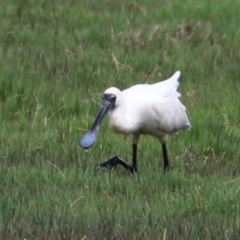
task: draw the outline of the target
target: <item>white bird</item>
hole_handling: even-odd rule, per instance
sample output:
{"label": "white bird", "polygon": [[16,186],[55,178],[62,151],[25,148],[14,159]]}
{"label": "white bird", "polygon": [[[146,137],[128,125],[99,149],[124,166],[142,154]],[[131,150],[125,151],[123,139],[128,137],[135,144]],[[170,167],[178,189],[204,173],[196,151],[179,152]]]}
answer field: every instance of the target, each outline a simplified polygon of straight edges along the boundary
{"label": "white bird", "polygon": [[185,107],[178,98],[182,95],[176,91],[179,85],[178,79],[181,73],[178,70],[172,77],[167,80],[153,84],[141,84],[133,86],[125,90],[121,91],[118,88],[112,87],[105,91],[102,100],[102,106],[96,119],[92,126],[85,136],[81,139],[80,144],[82,147],[86,149],[92,146],[95,143],[98,126],[107,112],[110,118],[110,126],[118,133],[128,134],[132,135],[132,148],[133,152],[132,157],[132,165],[128,164],[117,156],[111,158],[104,162],[99,163],[99,167],[106,167],[115,168],[118,163],[133,173],[137,171],[137,145],[141,134],[151,135],[157,138],[160,142],[162,146],[164,165],[164,173],[169,167],[169,163],[166,145],[167,139],[169,134],[172,134],[184,129],[190,129],[191,126],[187,116]]}

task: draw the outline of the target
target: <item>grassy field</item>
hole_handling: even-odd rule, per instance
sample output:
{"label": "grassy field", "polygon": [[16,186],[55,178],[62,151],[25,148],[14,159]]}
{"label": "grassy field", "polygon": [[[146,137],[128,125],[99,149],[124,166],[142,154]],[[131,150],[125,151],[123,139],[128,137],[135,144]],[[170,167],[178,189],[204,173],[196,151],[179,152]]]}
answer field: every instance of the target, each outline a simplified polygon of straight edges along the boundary
{"label": "grassy field", "polygon": [[[240,102],[239,98],[240,88],[240,0],[201,1],[189,0],[184,2],[175,0],[103,1],[68,1],[2,0],[0,4],[0,125],[0,239],[187,239],[240,239]],[[114,171],[96,171],[96,164],[116,154],[131,163],[131,138],[116,134],[109,128],[108,119],[104,120],[99,131],[97,143],[87,152],[80,148],[79,140],[86,132],[97,114],[104,90],[112,85],[123,89],[138,83],[153,83],[169,78],[177,69],[182,72],[180,83],[181,101],[186,105],[192,128],[190,132],[183,132],[170,137],[168,145],[172,171],[164,175],[162,168],[162,152],[158,141],[150,137],[142,137],[139,144],[138,165],[138,174],[132,176],[119,167]]]}

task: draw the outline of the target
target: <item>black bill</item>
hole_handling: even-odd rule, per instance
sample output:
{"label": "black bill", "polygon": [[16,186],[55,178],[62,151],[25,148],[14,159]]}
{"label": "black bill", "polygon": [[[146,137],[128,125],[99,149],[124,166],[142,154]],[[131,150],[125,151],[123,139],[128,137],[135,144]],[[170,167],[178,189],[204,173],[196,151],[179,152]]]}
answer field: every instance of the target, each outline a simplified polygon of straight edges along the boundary
{"label": "black bill", "polygon": [[114,104],[114,103],[108,94],[105,94],[103,98],[102,105],[100,110],[91,128],[90,129],[84,136],[80,141],[80,146],[85,149],[87,149],[91,147],[95,142],[96,140],[98,127],[100,124],[105,115],[107,114],[109,110]]}

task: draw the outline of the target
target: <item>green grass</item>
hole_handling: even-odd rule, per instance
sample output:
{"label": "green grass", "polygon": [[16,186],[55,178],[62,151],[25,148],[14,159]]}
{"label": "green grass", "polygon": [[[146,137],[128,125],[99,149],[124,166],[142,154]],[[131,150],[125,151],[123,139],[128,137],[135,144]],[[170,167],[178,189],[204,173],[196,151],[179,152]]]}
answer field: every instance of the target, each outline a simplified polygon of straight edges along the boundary
{"label": "green grass", "polygon": [[[239,96],[240,86],[239,77],[240,55],[239,46],[240,32],[239,1],[220,0],[216,3],[208,0],[197,1],[189,0],[183,3],[175,0],[167,1],[142,0],[136,1],[49,1],[1,1],[0,8],[0,141],[0,239],[238,239],[240,235],[240,161],[240,105]],[[139,173],[132,177],[119,167],[114,171],[96,171],[96,164],[116,154],[131,163],[131,141],[129,137],[116,134],[109,128],[107,118],[101,125],[96,143],[87,153],[77,144],[93,121],[99,108],[102,94],[107,87],[114,86],[123,89],[138,83],[153,83],[169,78],[177,69],[182,72],[180,83],[181,101],[186,105],[192,128],[190,132],[182,132],[169,138],[168,148],[172,168],[168,174],[163,175],[161,147],[156,139],[149,137],[142,137],[139,144],[138,165]]]}

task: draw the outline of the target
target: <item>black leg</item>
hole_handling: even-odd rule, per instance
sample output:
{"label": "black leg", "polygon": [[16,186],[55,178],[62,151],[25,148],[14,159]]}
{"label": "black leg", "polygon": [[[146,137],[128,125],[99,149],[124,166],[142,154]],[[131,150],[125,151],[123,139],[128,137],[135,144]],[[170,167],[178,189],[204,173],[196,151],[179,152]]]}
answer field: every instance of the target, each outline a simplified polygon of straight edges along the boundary
{"label": "black leg", "polygon": [[97,168],[105,168],[114,169],[116,168],[118,164],[122,165],[124,168],[128,170],[132,173],[138,172],[137,171],[137,144],[133,144],[132,147],[133,153],[132,162],[132,166],[131,166],[124,161],[120,158],[117,156],[115,156],[111,158],[104,162],[100,163],[99,163]]}
{"label": "black leg", "polygon": [[132,147],[132,155],[133,153],[132,158],[132,167],[135,172],[137,172],[137,144],[133,144]]}
{"label": "black leg", "polygon": [[169,164],[167,152],[166,144],[162,144],[162,148],[164,161],[164,172],[165,174],[166,170],[169,170]]}

